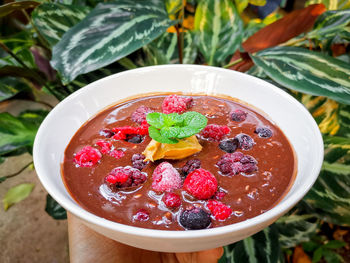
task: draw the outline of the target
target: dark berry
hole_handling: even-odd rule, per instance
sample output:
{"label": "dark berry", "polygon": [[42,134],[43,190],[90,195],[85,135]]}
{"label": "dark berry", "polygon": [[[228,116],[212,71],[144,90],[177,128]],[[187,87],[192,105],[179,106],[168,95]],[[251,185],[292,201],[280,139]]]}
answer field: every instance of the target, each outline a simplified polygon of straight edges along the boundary
{"label": "dark berry", "polygon": [[128,142],[132,143],[137,144],[141,143],[143,140],[143,136],[136,134],[137,135],[131,134],[133,135],[127,135],[125,140]]}
{"label": "dark berry", "polygon": [[228,126],[222,125],[213,124],[209,124],[202,130],[200,134],[205,138],[207,138],[215,141],[219,141],[226,135],[230,132],[230,128]]}
{"label": "dark berry", "polygon": [[224,140],[220,142],[219,147],[222,150],[228,153],[232,153],[235,152],[239,145],[238,139],[236,138],[229,138],[231,139]]}
{"label": "dark berry", "polygon": [[231,114],[231,118],[233,121],[240,122],[245,120],[247,116],[247,112],[245,112],[239,109],[234,110]]}
{"label": "dark berry", "polygon": [[244,150],[250,150],[255,144],[254,140],[248,135],[246,134],[240,133],[242,134],[239,134],[235,137],[238,141],[239,145],[239,149],[240,148]]}
{"label": "dark berry", "polygon": [[259,137],[264,138],[268,138],[272,137],[273,133],[272,132],[269,128],[265,127],[259,127],[257,128],[256,128],[254,132],[257,134],[258,134]]}
{"label": "dark berry", "polygon": [[244,154],[240,152],[236,152],[234,153],[228,153],[222,156],[220,160],[217,162],[217,166],[218,166],[220,171],[223,175],[227,175],[232,176],[237,174],[241,172],[245,173],[249,173],[253,172],[257,170],[257,162],[252,156],[248,155],[244,155]]}
{"label": "dark berry", "polygon": [[112,130],[108,129],[103,129],[101,130],[100,130],[99,134],[102,136],[107,137],[105,138],[110,138],[111,137],[115,134]]}
{"label": "dark berry", "polygon": [[119,167],[115,168],[106,176],[105,181],[113,185],[117,188],[135,187],[140,185],[145,182],[147,178],[146,174],[141,172],[137,169],[128,166],[124,167]]}
{"label": "dark berry", "polygon": [[144,162],[145,156],[142,154],[134,154],[132,157],[131,162],[132,160],[132,167],[137,169],[141,171],[148,163],[149,162]]}
{"label": "dark berry", "polygon": [[131,117],[133,121],[139,124],[141,124],[146,120],[146,116],[149,112],[150,113],[154,111],[143,105],[141,106],[135,110]]}
{"label": "dark berry", "polygon": [[149,219],[149,215],[148,211],[144,209],[139,209],[141,210],[138,210],[136,214],[133,216],[133,220],[142,221],[147,221]]}
{"label": "dark berry", "polygon": [[211,221],[210,214],[203,210],[203,209],[196,207],[192,207],[192,208],[184,210],[180,215],[179,221],[182,226],[186,229],[191,230],[195,230],[204,229],[208,227],[211,223]]}
{"label": "dark berry", "polygon": [[181,200],[180,196],[174,193],[166,193],[163,197],[162,199],[165,205],[169,208],[176,208],[180,206],[181,204]]}
{"label": "dark berry", "polygon": [[193,171],[200,168],[201,166],[201,161],[197,159],[194,159],[187,161],[185,165],[181,168],[181,171],[184,176],[186,176]]}

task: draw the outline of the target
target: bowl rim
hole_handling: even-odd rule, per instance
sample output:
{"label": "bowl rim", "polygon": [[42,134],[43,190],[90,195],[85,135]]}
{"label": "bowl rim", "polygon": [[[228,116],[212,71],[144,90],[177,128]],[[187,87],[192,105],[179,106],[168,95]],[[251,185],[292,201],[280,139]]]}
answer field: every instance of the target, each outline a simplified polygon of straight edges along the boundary
{"label": "bowl rim", "polygon": [[[314,119],[304,106],[293,97],[284,91],[272,84],[256,77],[243,73],[231,70],[216,67],[200,65],[180,64],[162,65],[144,67],[125,71],[111,75],[93,82],[89,84],[68,96],[52,109],[41,124],[36,135],[33,147],[33,159],[36,171],[40,181],[48,193],[61,205],[69,212],[91,224],[111,230],[135,236],[168,239],[181,239],[189,237],[193,239],[200,238],[223,235],[237,231],[243,231],[267,222],[272,223],[271,220],[289,211],[298,202],[302,199],[316,181],[322,166],[324,149],[322,135]],[[237,76],[242,79],[250,79],[270,89],[275,93],[285,98],[302,112],[308,120],[315,133],[315,139],[319,154],[314,160],[313,177],[308,179],[308,183],[297,189],[291,196],[284,200],[284,206],[280,205],[282,200],[273,207],[264,213],[252,218],[236,223],[224,226],[213,228],[192,231],[184,230],[166,230],[150,229],[132,226],[119,223],[108,220],[89,212],[81,207],[74,201],[68,199],[50,184],[49,176],[45,176],[44,165],[40,161],[40,155],[39,150],[42,143],[41,138],[48,128],[49,121],[68,103],[80,95],[94,89],[102,83],[111,79],[122,77],[129,74],[133,75],[138,72],[143,73],[154,70],[163,69],[191,69],[195,71],[202,70],[206,70],[227,73]],[[102,109],[93,114],[90,118],[96,114]]]}

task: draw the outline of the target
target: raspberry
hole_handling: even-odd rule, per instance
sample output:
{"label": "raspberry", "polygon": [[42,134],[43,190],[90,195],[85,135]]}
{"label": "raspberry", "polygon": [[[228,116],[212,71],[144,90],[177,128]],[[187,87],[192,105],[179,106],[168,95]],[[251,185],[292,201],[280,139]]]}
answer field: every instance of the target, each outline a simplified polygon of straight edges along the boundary
{"label": "raspberry", "polygon": [[248,155],[244,155],[244,154],[240,152],[236,152],[234,153],[228,153],[222,156],[220,160],[217,162],[217,166],[218,166],[220,171],[223,175],[227,175],[232,176],[237,174],[241,172],[248,173],[249,173],[253,172],[257,170],[257,162],[252,156]]}
{"label": "raspberry", "polygon": [[203,209],[196,207],[192,207],[192,208],[184,210],[180,215],[179,221],[182,226],[186,229],[193,230],[204,229],[208,227],[211,223],[211,221],[210,214],[203,210]]}
{"label": "raspberry", "polygon": [[226,192],[221,191],[217,191],[214,196],[214,198],[218,200],[222,200],[226,194]]}
{"label": "raspberry", "polygon": [[247,112],[242,111],[244,110],[237,109],[235,110],[231,113],[231,118],[233,121],[240,122],[245,120],[247,116]]}
{"label": "raspberry", "polygon": [[78,153],[76,153],[74,157],[74,161],[78,166],[83,167],[91,167],[97,163],[101,159],[102,155],[98,150],[90,146],[85,146],[85,147],[81,149]]}
{"label": "raspberry", "polygon": [[117,159],[118,159],[122,158],[125,154],[123,150],[114,150],[110,152],[109,155]]}
{"label": "raspberry", "polygon": [[228,153],[232,153],[235,152],[239,145],[238,139],[236,138],[229,138],[231,139],[224,140],[220,142],[219,147],[222,150]]}
{"label": "raspberry", "polygon": [[215,176],[208,171],[204,169],[200,168],[193,171],[187,176],[184,182],[183,189],[193,196],[197,198],[198,199],[202,199],[202,200],[211,198],[215,193],[217,190],[218,185]]}
{"label": "raspberry", "polygon": [[133,220],[141,221],[145,221],[149,220],[149,212],[147,210],[143,209],[139,209],[135,215],[133,215]]}
{"label": "raspberry", "polygon": [[204,138],[208,138],[211,139],[215,141],[220,141],[224,136],[230,132],[230,128],[229,127],[224,125],[210,124],[211,125],[207,125],[201,132],[201,134]]}
{"label": "raspberry", "polygon": [[[145,182],[147,178],[145,173],[141,173],[138,169],[133,168],[129,166],[125,166],[127,167],[117,167],[112,170],[105,178],[106,181],[111,184],[116,186],[118,188],[135,187],[140,185]],[[121,182],[121,181],[122,180],[117,178],[126,178],[125,182]],[[116,179],[112,179],[112,178],[116,178]]]}
{"label": "raspberry", "polygon": [[113,135],[113,139],[118,140],[127,140],[129,136],[130,137],[133,137],[133,135],[144,135],[148,134],[148,128],[149,126],[147,122],[145,121],[138,127],[126,126],[113,128],[112,130],[115,134]]}
{"label": "raspberry", "polygon": [[170,95],[165,98],[162,104],[162,109],[163,113],[167,114],[172,113],[181,113],[185,111],[192,106],[193,98],[191,97],[189,98],[183,97],[176,95]]}
{"label": "raspberry", "polygon": [[165,205],[169,208],[176,208],[180,206],[181,204],[181,200],[180,196],[174,193],[166,193],[162,198]]}
{"label": "raspberry", "polygon": [[97,144],[100,148],[101,146],[100,152],[103,154],[107,154],[111,151],[112,145],[110,142],[102,140],[100,140],[96,142],[96,146]]}
{"label": "raspberry", "polygon": [[149,123],[148,125],[147,121],[143,121],[145,122],[142,122],[141,126],[137,127],[137,134],[142,135],[148,135],[148,131]]}
{"label": "raspberry", "polygon": [[144,162],[145,156],[142,154],[134,154],[132,157],[131,162],[132,160],[132,167],[138,169],[138,170],[142,170],[148,163],[149,162]]}
{"label": "raspberry", "polygon": [[197,159],[193,159],[188,161],[187,161],[185,165],[182,167],[181,171],[184,176],[186,176],[193,171],[201,167],[201,161]]}
{"label": "raspberry", "polygon": [[170,192],[171,191],[177,189],[181,187],[181,180],[179,172],[169,163],[167,162],[163,162],[157,166],[154,170],[152,177],[153,179],[152,188],[157,191],[161,192],[166,191]]}
{"label": "raspberry", "polygon": [[154,111],[143,105],[138,108],[133,113],[131,117],[132,121],[133,121],[139,124],[142,124],[142,122],[146,121],[146,116],[149,112],[150,113]]}
{"label": "raspberry", "polygon": [[217,220],[224,220],[228,218],[232,213],[232,209],[223,203],[219,201],[214,200],[210,200],[207,202],[207,206],[211,213],[215,218]]}
{"label": "raspberry", "polygon": [[258,134],[259,137],[264,138],[268,138],[272,137],[273,133],[272,132],[269,128],[265,127],[260,127],[256,128],[254,132]]}
{"label": "raspberry", "polygon": [[101,130],[100,130],[99,134],[102,136],[107,137],[105,138],[110,138],[111,137],[115,134],[112,130],[108,129],[103,129]]}
{"label": "raspberry", "polygon": [[243,133],[239,134],[235,137],[238,140],[239,144],[239,148],[243,149],[244,150],[250,150],[255,144],[254,140],[248,135]]}

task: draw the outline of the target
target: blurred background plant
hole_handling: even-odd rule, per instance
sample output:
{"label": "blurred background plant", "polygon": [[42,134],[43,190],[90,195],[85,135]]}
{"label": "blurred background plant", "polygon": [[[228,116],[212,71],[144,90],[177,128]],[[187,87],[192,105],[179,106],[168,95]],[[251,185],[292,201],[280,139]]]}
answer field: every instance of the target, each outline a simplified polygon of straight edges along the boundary
{"label": "blurred background plant", "polygon": [[[324,138],[325,146],[324,162],[319,178],[307,196],[291,211],[268,228],[244,240],[225,247],[225,253],[219,262],[350,262],[350,54],[350,0],[310,0],[306,2],[304,8],[290,12],[293,1],[240,0],[154,0],[150,1],[134,0],[105,1],[91,0],[38,1],[6,1],[0,8],[0,105],[26,100],[37,107],[31,107],[15,116],[7,112],[0,113],[0,163],[11,161],[11,157],[31,152],[36,132],[41,122],[56,103],[91,82],[106,76],[126,70],[145,66],[174,63],[203,64],[237,70],[265,80],[288,92],[305,105],[317,122]],[[18,202],[28,197],[34,186],[31,182],[11,187],[2,199],[5,211]],[[66,219],[66,211],[48,195],[45,209],[54,219]],[[32,167],[34,163],[30,162],[15,173],[0,177],[0,183],[11,178]]]}

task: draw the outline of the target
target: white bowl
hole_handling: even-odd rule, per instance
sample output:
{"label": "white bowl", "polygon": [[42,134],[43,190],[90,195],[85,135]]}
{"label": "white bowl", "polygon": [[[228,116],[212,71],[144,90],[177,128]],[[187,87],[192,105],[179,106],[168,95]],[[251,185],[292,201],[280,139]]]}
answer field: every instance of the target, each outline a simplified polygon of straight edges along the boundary
{"label": "white bowl", "polygon": [[[90,84],[71,95],[61,102],[51,111],[42,124],[35,139],[33,155],[36,171],[43,185],[52,197],[67,210],[83,220],[85,224],[101,234],[120,242],[143,249],[167,252],[186,252],[204,250],[229,244],[245,238],[267,227],[293,207],[309,190],[317,178],[322,164],[323,156],[323,141],[317,125],[307,110],[295,99],[280,89],[260,79],[241,73],[214,67],[191,65],[165,65],[142,68],[123,72],[102,79]],[[190,231],[170,231],[145,229],[116,223],[97,216],[81,208],[71,197],[67,191],[61,179],[60,168],[66,146],[79,127],[98,112],[121,99],[131,96],[152,92],[165,92],[173,92],[219,94],[225,94],[239,99],[259,109],[270,117],[282,130],[289,139],[295,150],[298,162],[298,172],[294,183],[290,190],[280,203],[265,213],[242,222],[218,228]]]}

